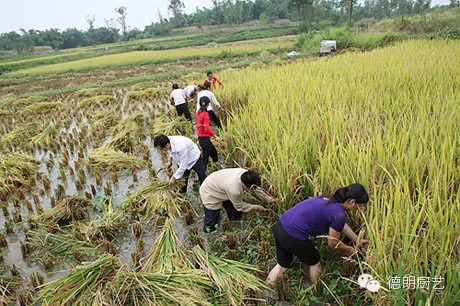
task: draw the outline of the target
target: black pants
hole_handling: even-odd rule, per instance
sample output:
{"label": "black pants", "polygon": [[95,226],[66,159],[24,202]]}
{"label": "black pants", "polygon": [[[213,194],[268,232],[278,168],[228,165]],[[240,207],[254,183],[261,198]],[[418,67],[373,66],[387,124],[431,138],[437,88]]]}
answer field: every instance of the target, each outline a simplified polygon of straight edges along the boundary
{"label": "black pants", "polygon": [[198,177],[200,184],[205,180],[206,176],[206,166],[201,157],[200,157],[193,167],[190,169],[185,171],[183,176],[185,179],[185,185],[181,188],[180,192],[183,193],[187,192],[188,179],[190,175],[191,170],[194,170]]}
{"label": "black pants", "polygon": [[207,111],[208,113],[211,121],[213,121],[216,125],[217,127],[221,129],[222,127],[221,123],[219,119],[216,114],[215,114],[213,110],[209,110]]}
{"label": "black pants", "polygon": [[295,255],[304,263],[310,266],[317,264],[320,260],[320,256],[318,252],[313,244],[309,239],[303,240],[299,240],[293,237],[287,233],[280,221],[278,221],[275,225],[273,230],[276,244],[277,262],[279,265],[285,268],[289,268],[292,263],[294,258],[293,255]]}
{"label": "black pants", "polygon": [[[217,230],[218,223],[220,218],[220,210],[211,210],[204,207],[205,215],[204,226],[203,230],[206,232],[211,232]],[[237,220],[241,219],[243,213],[235,209],[231,201],[227,200],[227,201],[222,202],[222,207],[226,210],[229,220]]]}
{"label": "black pants", "polygon": [[198,136],[199,143],[202,150],[202,157],[203,161],[205,164],[205,168],[207,168],[208,161],[210,156],[212,158],[213,162],[217,162],[218,160],[218,154],[216,149],[212,142],[211,143],[210,137],[204,136],[200,136],[199,138]]}
{"label": "black pants", "polygon": [[184,103],[176,106],[175,105],[178,116],[182,116],[182,115],[188,120],[191,122],[192,120],[190,112],[188,106],[188,102]]}

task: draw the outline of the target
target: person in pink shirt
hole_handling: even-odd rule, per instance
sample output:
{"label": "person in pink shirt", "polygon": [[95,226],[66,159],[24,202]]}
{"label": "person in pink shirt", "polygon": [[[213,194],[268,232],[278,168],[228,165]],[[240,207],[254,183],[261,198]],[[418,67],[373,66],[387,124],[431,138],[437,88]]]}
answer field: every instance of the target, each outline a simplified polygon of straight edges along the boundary
{"label": "person in pink shirt", "polygon": [[218,162],[218,155],[217,150],[209,138],[214,137],[217,141],[219,139],[210,127],[210,118],[207,109],[211,100],[208,97],[202,96],[199,101],[200,108],[196,114],[196,122],[198,133],[198,138],[200,146],[202,150],[202,158],[205,164],[205,169],[207,168],[207,164],[210,156],[214,162]]}

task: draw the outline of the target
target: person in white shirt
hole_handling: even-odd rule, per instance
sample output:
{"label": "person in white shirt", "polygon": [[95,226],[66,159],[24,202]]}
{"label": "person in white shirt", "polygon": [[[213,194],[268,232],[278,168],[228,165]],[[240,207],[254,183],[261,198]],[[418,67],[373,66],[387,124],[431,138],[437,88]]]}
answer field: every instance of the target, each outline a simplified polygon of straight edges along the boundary
{"label": "person in white shirt", "polygon": [[256,173],[243,168],[228,168],[211,173],[202,184],[199,190],[200,195],[204,208],[205,213],[204,228],[205,232],[216,231],[220,217],[220,209],[223,208],[227,211],[227,215],[230,220],[237,220],[241,218],[243,212],[247,212],[254,210],[262,212],[270,210],[262,206],[250,204],[243,201],[243,191],[252,191],[261,199],[268,203],[274,203],[275,199],[263,191],[261,187],[261,181],[260,176]]}
{"label": "person in white shirt", "polygon": [[182,194],[187,191],[188,178],[192,169],[198,176],[200,184],[206,179],[206,168],[201,156],[198,146],[189,138],[182,136],[168,136],[161,134],[154,137],[154,146],[160,150],[167,153],[169,157],[169,162],[165,165],[166,169],[171,167],[173,161],[178,164],[178,168],[169,180],[169,185],[174,185],[178,179],[185,177],[185,184],[181,189]]}
{"label": "person in white shirt", "polygon": [[170,95],[171,104],[174,105],[177,111],[178,116],[180,116],[184,115],[185,118],[191,122],[192,118],[189,110],[188,105],[184,91],[183,89],[179,88],[178,84],[173,84],[172,87],[173,90]]}
{"label": "person in white shirt", "polygon": [[195,96],[195,95],[199,90],[198,85],[190,85],[186,87],[185,87],[183,91],[184,94],[187,101],[188,101],[192,100]]}
{"label": "person in white shirt", "polygon": [[209,98],[211,102],[208,107],[207,109],[210,119],[216,124],[218,128],[222,128],[221,122],[213,110],[211,103],[215,105],[218,109],[224,113],[226,112],[226,110],[222,108],[220,104],[217,100],[213,92],[210,91],[211,84],[209,83],[204,83],[204,84],[200,86],[200,91],[197,96],[197,105],[196,112],[198,112],[200,108],[199,102],[200,98],[205,96]]}

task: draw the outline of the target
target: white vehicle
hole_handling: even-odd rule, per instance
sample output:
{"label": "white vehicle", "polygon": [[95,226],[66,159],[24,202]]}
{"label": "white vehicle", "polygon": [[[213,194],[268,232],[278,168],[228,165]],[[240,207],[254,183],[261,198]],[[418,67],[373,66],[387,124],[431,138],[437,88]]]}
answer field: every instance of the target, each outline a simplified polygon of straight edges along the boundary
{"label": "white vehicle", "polygon": [[322,56],[331,54],[335,54],[337,51],[337,45],[335,40],[323,40],[321,41],[320,56]]}

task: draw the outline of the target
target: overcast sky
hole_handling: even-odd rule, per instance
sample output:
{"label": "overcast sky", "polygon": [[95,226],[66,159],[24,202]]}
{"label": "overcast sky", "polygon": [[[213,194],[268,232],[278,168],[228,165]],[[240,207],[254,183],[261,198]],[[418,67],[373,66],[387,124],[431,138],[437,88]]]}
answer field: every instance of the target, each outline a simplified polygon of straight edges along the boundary
{"label": "overcast sky", "polygon": [[[57,28],[63,30],[67,28],[75,27],[80,30],[89,28],[84,16],[95,15],[95,27],[105,26],[104,20],[111,19],[115,20],[118,15],[115,11],[116,7],[123,6],[127,7],[127,21],[130,28],[136,28],[143,30],[145,26],[150,24],[159,20],[158,15],[159,10],[164,17],[169,17],[167,8],[169,1],[164,0],[61,0],[2,0],[1,8],[2,12],[0,19],[0,33],[12,31],[18,31],[22,28],[27,29],[43,30],[53,28]],[[212,6],[212,0],[182,0],[185,5],[185,9],[186,13],[190,13],[199,8]],[[433,0],[433,4],[448,4],[449,0]]]}

